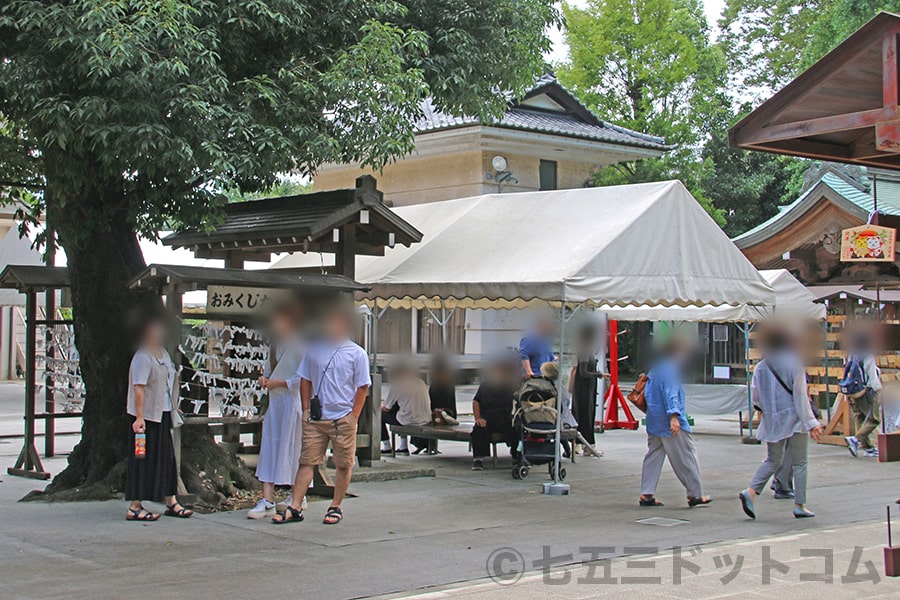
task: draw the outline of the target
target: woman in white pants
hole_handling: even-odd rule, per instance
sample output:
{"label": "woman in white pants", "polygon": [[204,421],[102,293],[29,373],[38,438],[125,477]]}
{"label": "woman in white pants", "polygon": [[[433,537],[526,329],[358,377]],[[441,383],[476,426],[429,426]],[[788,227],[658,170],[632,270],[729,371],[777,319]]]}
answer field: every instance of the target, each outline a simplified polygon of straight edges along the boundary
{"label": "woman in white pants", "polygon": [[767,444],[767,457],[757,470],[748,488],[738,493],[744,513],[752,519],[756,518],[754,501],[773,475],[781,468],[786,445],[790,445],[794,479],[794,498],[793,515],[797,518],[815,517],[814,513],[806,508],[807,474],[807,454],[809,437],[818,440],[824,432],[811,407],[807,387],[805,368],[789,334],[783,329],[776,328],[761,330],[764,358],[757,364],[752,381],[752,397],[754,405],[762,411],[762,417],[756,436]]}

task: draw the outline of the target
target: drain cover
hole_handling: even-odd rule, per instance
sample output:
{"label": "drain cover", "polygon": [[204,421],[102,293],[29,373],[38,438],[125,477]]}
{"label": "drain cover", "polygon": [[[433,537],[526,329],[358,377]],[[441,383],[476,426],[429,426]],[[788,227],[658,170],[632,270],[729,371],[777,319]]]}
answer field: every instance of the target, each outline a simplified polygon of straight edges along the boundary
{"label": "drain cover", "polygon": [[637,523],[648,525],[652,525],[664,527],[669,527],[686,524],[690,522],[689,520],[681,519],[675,519],[659,517],[650,517],[636,520]]}

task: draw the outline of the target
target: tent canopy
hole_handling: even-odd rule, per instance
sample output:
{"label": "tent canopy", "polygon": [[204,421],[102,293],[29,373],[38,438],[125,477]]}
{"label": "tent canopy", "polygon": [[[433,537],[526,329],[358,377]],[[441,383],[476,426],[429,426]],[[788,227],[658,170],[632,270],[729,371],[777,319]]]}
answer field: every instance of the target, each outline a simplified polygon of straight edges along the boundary
{"label": "tent canopy", "polygon": [[[396,212],[423,233],[423,243],[389,250],[384,257],[359,259],[356,279],[373,287],[361,298],[397,308],[442,306],[448,308],[520,308],[540,302],[620,306],[667,306],[772,305],[776,299],[771,287],[678,180],[652,183],[556,191],[495,194],[399,208]],[[303,257],[289,257],[275,265],[280,268],[303,265]]]}
{"label": "tent canopy", "polygon": [[805,318],[817,320],[825,319],[826,307],[822,304],[816,302],[817,297],[785,269],[775,269],[758,271],[775,291],[775,306],[751,306],[655,307],[646,306],[636,307],[601,307],[611,319],[630,321],[670,321],[721,322],[754,322],[772,317]]}

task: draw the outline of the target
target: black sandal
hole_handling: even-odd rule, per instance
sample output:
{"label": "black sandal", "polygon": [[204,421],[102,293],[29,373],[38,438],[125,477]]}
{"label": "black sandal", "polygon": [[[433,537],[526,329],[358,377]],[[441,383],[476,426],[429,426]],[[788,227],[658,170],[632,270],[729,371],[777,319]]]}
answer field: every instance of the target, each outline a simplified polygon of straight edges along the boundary
{"label": "black sandal", "polygon": [[283,524],[293,522],[300,522],[304,520],[303,511],[301,508],[299,511],[288,504],[284,512],[277,513],[276,517],[280,517],[280,519],[276,518],[271,519],[273,524]]}
{"label": "black sandal", "polygon": [[327,510],[325,515],[323,519],[323,523],[327,525],[332,525],[340,523],[342,520],[343,516],[341,508],[332,506]]}
{"label": "black sandal", "polygon": [[694,507],[700,505],[705,505],[710,503],[714,500],[710,497],[702,496],[700,497],[696,497],[688,498],[688,503],[689,507]]}
{"label": "black sandal", "polygon": [[135,509],[129,508],[128,514],[126,514],[126,521],[136,521],[151,522],[159,519],[159,515],[152,512],[141,506],[139,509]]}
{"label": "black sandal", "polygon": [[167,509],[164,514],[167,516],[181,518],[190,518],[194,514],[193,510],[184,507],[177,502],[172,505],[167,505]]}
{"label": "black sandal", "polygon": [[654,497],[647,498],[639,498],[639,506],[644,507],[662,507],[665,505]]}

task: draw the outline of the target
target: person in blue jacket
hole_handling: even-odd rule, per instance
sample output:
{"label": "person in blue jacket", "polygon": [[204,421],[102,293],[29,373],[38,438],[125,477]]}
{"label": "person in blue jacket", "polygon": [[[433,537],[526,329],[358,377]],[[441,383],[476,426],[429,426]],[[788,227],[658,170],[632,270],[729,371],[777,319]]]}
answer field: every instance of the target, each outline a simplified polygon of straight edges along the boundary
{"label": "person in blue jacket", "polygon": [[685,409],[685,391],[682,383],[683,369],[690,352],[689,346],[681,339],[674,337],[666,342],[648,375],[648,381],[644,391],[647,405],[646,424],[648,439],[648,450],[643,461],[640,506],[651,507],[663,505],[655,496],[663,464],[667,457],[676,476],[687,491],[687,502],[690,507],[711,503],[712,499],[704,495],[696,449]]}
{"label": "person in blue jacket", "polygon": [[553,336],[555,332],[555,321],[548,315],[542,315],[536,322],[532,330],[521,338],[518,349],[523,372],[525,379],[540,376],[540,370],[542,365],[547,362],[553,362],[557,359],[552,349]]}

